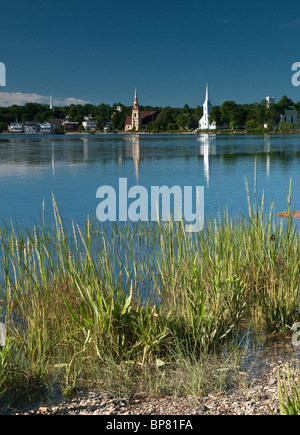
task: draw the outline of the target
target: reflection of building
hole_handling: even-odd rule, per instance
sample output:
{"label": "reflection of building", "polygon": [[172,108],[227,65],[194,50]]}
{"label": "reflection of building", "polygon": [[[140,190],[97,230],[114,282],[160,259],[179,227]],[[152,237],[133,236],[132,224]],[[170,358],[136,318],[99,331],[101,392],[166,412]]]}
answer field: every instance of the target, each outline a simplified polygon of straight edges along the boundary
{"label": "reflection of building", "polygon": [[125,131],[128,131],[133,130],[138,131],[143,128],[145,129],[146,128],[148,123],[151,122],[155,121],[159,113],[158,111],[140,111],[139,105],[138,102],[137,91],[135,91],[135,95],[133,107],[131,116],[128,115],[126,118],[125,125]]}
{"label": "reflection of building", "polygon": [[212,105],[209,99],[208,87],[208,83],[206,86],[206,96],[205,101],[203,105],[203,115],[199,122],[199,128],[200,130],[217,129],[216,124],[214,121],[211,125],[209,121],[209,116],[212,110]]}
{"label": "reflection of building", "polygon": [[52,149],[52,170],[53,178],[55,178],[55,144],[54,140],[51,141]]}
{"label": "reflection of building", "polygon": [[126,146],[126,155],[132,158],[133,158],[134,162],[136,178],[138,182],[139,177],[139,173],[140,155],[140,147],[139,140],[140,140],[138,135],[133,135],[128,138],[124,138],[130,143]]}
{"label": "reflection of building", "polygon": [[264,138],[264,151],[266,155],[266,174],[267,178],[270,178],[270,158],[271,144],[271,140],[269,135],[265,135]]}
{"label": "reflection of building", "polygon": [[209,155],[212,154],[216,155],[216,144],[215,146],[216,135],[215,135],[204,134],[200,135],[198,139],[201,143],[200,148],[200,155],[203,155],[204,159],[204,176],[206,180],[207,184],[208,189],[209,188],[210,168]]}

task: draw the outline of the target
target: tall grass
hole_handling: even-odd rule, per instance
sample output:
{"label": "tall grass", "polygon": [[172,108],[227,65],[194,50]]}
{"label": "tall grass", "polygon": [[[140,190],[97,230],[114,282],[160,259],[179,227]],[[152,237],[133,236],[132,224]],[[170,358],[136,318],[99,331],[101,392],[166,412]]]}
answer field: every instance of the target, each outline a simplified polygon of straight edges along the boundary
{"label": "tall grass", "polygon": [[113,389],[112,378],[116,389],[135,391],[147,385],[147,378],[160,392],[170,384],[170,377],[178,370],[183,378],[191,379],[191,386],[185,383],[184,390],[199,391],[201,382],[195,383],[195,376],[185,376],[181,369],[185,367],[188,372],[200,373],[197,365],[227,342],[239,334],[242,326],[255,325],[271,333],[285,333],[300,317],[299,279],[299,245],[295,227],[290,219],[287,225],[275,224],[272,205],[266,218],[262,204],[249,207],[249,215],[234,219],[225,213],[216,220],[208,220],[202,233],[186,233],[184,223],[160,223],[103,227],[87,218],[85,225],[80,226],[73,222],[71,228],[65,228],[53,198],[54,228],[47,227],[44,220],[37,226],[30,229],[16,230],[12,224],[3,226],[0,230],[1,262],[0,268],[1,296],[4,301],[8,334],[14,340],[6,359],[4,384],[8,392],[18,387],[30,397],[42,386],[59,383],[66,394],[80,384],[91,385],[95,382],[103,389]]}
{"label": "tall grass", "polygon": [[300,415],[300,373],[299,368],[291,370],[291,369],[288,365],[283,371],[278,369],[277,376],[277,384],[281,415]]}

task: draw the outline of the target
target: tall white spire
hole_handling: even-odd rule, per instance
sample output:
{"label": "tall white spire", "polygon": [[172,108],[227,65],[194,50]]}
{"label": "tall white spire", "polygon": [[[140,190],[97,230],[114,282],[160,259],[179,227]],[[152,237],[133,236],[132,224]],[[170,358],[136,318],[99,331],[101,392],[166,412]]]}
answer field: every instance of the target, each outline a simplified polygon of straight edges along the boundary
{"label": "tall white spire", "polygon": [[50,99],[50,110],[53,110],[53,99],[51,94]]}
{"label": "tall white spire", "polygon": [[210,103],[209,96],[209,90],[208,83],[206,83],[206,93],[205,100],[203,106],[203,115],[199,122],[199,129],[204,130],[212,129],[216,129],[216,127],[215,123],[210,124],[209,120],[209,116],[211,112],[212,108],[211,101]]}
{"label": "tall white spire", "polygon": [[134,106],[135,107],[139,106],[138,105],[138,102],[137,91],[135,88]]}
{"label": "tall white spire", "polygon": [[204,101],[208,102],[209,100],[209,92],[208,83],[206,83],[206,100]]}

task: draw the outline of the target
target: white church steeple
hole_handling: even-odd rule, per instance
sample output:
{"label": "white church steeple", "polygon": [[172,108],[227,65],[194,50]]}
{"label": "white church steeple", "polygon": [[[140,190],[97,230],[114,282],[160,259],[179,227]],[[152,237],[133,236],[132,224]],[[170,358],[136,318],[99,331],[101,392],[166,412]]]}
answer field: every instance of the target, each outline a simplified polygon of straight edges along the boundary
{"label": "white church steeple", "polygon": [[211,112],[212,108],[212,105],[209,99],[209,93],[208,82],[206,85],[206,95],[205,100],[203,106],[203,115],[199,122],[199,129],[204,130],[212,129],[216,129],[216,124],[214,123],[210,124],[209,121],[209,116]]}

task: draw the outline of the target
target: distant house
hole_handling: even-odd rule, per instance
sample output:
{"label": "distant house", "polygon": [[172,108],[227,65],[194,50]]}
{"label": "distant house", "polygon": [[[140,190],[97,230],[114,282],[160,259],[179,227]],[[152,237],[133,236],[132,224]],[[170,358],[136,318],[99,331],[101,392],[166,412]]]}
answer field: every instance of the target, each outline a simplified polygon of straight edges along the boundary
{"label": "distant house", "polygon": [[9,125],[9,130],[11,134],[22,134],[24,131],[24,124],[19,122],[14,122]]}
{"label": "distant house", "polygon": [[123,108],[122,104],[120,103],[118,103],[116,110],[120,112],[122,112]]}
{"label": "distant house", "polygon": [[289,107],[284,107],[284,112],[280,117],[280,122],[284,122],[282,121],[288,122],[288,123],[297,125],[298,123],[298,114],[297,109],[293,106],[287,106]]}
{"label": "distant house", "polygon": [[140,129],[144,129],[146,128],[148,123],[151,122],[155,121],[159,113],[158,111],[140,111],[138,101],[137,93],[135,90],[134,105],[133,103],[132,116],[128,115],[126,118],[125,123],[125,131],[129,131],[134,129],[138,132]]}
{"label": "distant house", "polygon": [[83,126],[86,132],[87,131],[96,130],[98,127],[98,122],[94,120],[90,119],[85,119],[82,123]]}
{"label": "distant house", "polygon": [[68,132],[74,132],[78,131],[80,124],[79,122],[75,122],[67,120],[66,120],[62,122],[62,126],[63,126],[65,131]]}
{"label": "distant house", "polygon": [[62,127],[62,122],[64,122],[60,119],[56,118],[52,119],[50,119],[47,121],[51,124],[52,132],[55,132],[55,130],[63,128]]}
{"label": "distant house", "polygon": [[44,122],[39,124],[39,133],[44,134],[51,134],[52,132],[52,127],[51,123],[50,123],[46,121]]}
{"label": "distant house", "polygon": [[34,122],[26,122],[24,126],[24,133],[27,134],[37,134],[38,132],[38,123]]}

